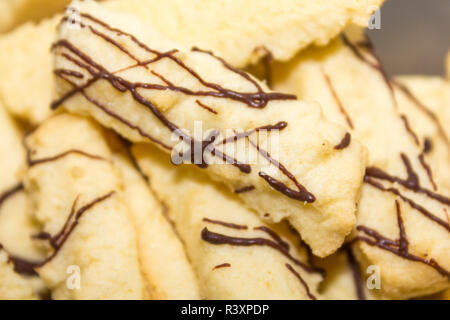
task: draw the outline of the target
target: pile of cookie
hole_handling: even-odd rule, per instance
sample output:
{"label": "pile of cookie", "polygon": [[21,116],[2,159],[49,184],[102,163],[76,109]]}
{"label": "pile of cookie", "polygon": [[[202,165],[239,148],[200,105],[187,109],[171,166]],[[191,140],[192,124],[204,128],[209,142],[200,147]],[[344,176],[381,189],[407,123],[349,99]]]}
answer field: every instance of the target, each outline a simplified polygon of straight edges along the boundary
{"label": "pile of cookie", "polygon": [[237,1],[177,0],[31,1],[6,0],[0,3],[0,66],[0,149],[3,155],[0,161],[0,299],[405,299],[418,298],[449,299],[450,293],[450,79],[426,76],[387,77],[363,29],[383,0],[278,0],[241,0]]}

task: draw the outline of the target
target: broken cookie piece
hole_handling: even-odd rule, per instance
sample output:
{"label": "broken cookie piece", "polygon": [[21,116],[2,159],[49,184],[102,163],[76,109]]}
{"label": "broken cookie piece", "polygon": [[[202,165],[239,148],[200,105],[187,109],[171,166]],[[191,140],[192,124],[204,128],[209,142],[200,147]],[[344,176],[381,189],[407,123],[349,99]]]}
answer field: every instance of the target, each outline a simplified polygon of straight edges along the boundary
{"label": "broken cookie piece", "polygon": [[363,269],[373,265],[380,269],[382,295],[402,299],[434,293],[449,287],[450,267],[450,257],[447,252],[450,247],[449,193],[435,177],[441,173],[433,171],[424,152],[423,141],[418,139],[408,114],[400,114],[392,83],[385,75],[378,60],[371,50],[370,43],[365,39],[352,39],[344,35],[335,40],[326,48],[311,48],[298,56],[288,64],[274,68],[275,89],[297,94],[300,99],[319,102],[328,118],[347,127],[349,131],[366,146],[369,152],[369,161],[361,196],[358,206],[357,223],[353,245],[355,254]]}
{"label": "broken cookie piece", "polygon": [[197,274],[202,298],[224,300],[245,299],[295,299],[308,300],[321,298],[316,289],[322,278],[322,271],[308,264],[306,247],[298,246],[301,242],[298,236],[283,224],[268,226],[254,213],[243,206],[236,196],[220,185],[213,184],[196,167],[174,168],[168,163],[168,156],[157,149],[146,145],[137,145],[133,147],[133,152],[141,169],[149,178],[150,184],[155,193],[167,207],[167,211],[186,247],[187,252]]}
{"label": "broken cookie piece", "polygon": [[[53,103],[54,109],[62,105],[69,111],[92,116],[102,124],[115,130],[132,141],[155,144],[172,155],[172,162],[177,162],[179,157],[203,168],[214,179],[225,183],[242,198],[249,207],[256,210],[269,221],[278,222],[285,218],[297,229],[316,255],[323,256],[329,255],[339,247],[355,223],[355,206],[365,167],[365,150],[344,129],[325,120],[318,105],[298,102],[294,96],[270,91],[266,86],[247,74],[234,68],[212,53],[197,49],[185,51],[132,16],[111,12],[93,2],[80,6],[81,18],[80,30],[73,30],[63,21],[55,48],[58,99]],[[204,129],[198,130],[199,122]]]}

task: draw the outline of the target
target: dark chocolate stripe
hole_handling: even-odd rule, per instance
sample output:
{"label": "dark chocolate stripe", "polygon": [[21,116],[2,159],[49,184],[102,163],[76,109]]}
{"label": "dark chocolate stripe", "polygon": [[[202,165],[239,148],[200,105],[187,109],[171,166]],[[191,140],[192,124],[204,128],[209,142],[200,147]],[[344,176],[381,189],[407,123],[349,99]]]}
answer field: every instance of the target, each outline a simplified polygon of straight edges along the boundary
{"label": "dark chocolate stripe", "polygon": [[323,275],[323,270],[307,265],[299,260],[295,258],[282,246],[278,243],[272,240],[264,238],[247,238],[233,237],[209,231],[207,228],[204,228],[201,233],[202,239],[207,242],[214,245],[228,245],[249,247],[254,246],[266,246],[276,250],[279,252],[295,264],[310,273],[319,273]]}
{"label": "dark chocolate stripe", "polygon": [[231,223],[215,220],[214,220],[207,218],[203,218],[203,221],[209,223],[223,226],[229,228],[241,230],[246,230],[249,228],[247,227],[248,226]]}
{"label": "dark chocolate stripe", "polygon": [[346,148],[350,145],[351,141],[351,137],[350,133],[346,133],[345,135],[339,144],[334,147],[335,150],[342,150]]}
{"label": "dark chocolate stripe", "polygon": [[301,276],[290,264],[286,263],[285,265],[289,271],[295,275],[295,276],[301,283],[305,289],[308,297],[313,300],[317,300],[317,299],[311,292],[309,287],[305,281]]}
{"label": "dark chocolate stripe", "polygon": [[225,263],[218,265],[213,268],[213,270],[219,269],[221,268],[225,268],[230,267],[232,266],[228,263]]}
{"label": "dark chocolate stripe", "polygon": [[97,205],[113,196],[115,194],[115,190],[105,195],[95,199],[86,205],[82,207],[76,211],[75,208],[77,204],[79,196],[75,199],[72,206],[71,211],[64,225],[60,231],[54,236],[49,239],[54,251],[49,257],[42,262],[36,265],[35,268],[40,268],[54,259],[63,246],[64,244],[75,229],[83,215],[88,211]]}
{"label": "dark chocolate stripe", "polygon": [[358,299],[361,300],[366,300],[366,296],[364,288],[364,284],[362,276],[358,265],[352,251],[350,247],[346,247],[345,251],[347,256],[348,263],[351,269],[357,295]]}
{"label": "dark chocolate stripe", "polygon": [[5,191],[0,194],[0,210],[3,205],[9,198],[13,196],[17,193],[25,189],[22,183],[19,183]]}

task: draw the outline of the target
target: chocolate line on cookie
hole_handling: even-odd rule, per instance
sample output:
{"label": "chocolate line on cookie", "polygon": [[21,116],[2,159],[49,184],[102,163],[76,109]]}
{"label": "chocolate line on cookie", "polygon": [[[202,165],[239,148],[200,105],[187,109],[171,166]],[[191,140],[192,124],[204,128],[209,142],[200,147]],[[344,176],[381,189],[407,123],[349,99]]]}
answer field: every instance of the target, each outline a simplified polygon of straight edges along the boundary
{"label": "chocolate line on cookie", "polygon": [[231,267],[231,264],[227,263],[223,263],[223,264],[218,265],[213,268],[213,270],[216,270],[222,268],[226,268]]}
{"label": "chocolate line on cookie", "polygon": [[218,112],[217,111],[203,103],[197,99],[195,102],[197,103],[197,105],[211,113],[216,114],[217,116]]}
{"label": "chocolate line on cookie", "polygon": [[436,114],[413,94],[411,90],[401,83],[395,80],[391,80],[394,86],[401,90],[406,97],[420,110],[434,123],[438,130],[439,134],[444,141],[448,149],[450,149],[450,141],[446,134],[444,129]]}
{"label": "chocolate line on cookie", "polygon": [[240,230],[247,230],[248,228],[247,226],[238,224],[230,223],[217,220],[213,220],[208,218],[203,218],[203,221],[209,223],[223,226],[229,228]]}
{"label": "chocolate line on cookie", "polygon": [[[153,104],[138,93],[137,89],[169,90],[197,96],[211,96],[219,98],[227,98],[242,102],[253,108],[264,108],[270,100],[295,100],[296,96],[277,93],[266,93],[254,79],[246,73],[231,66],[221,58],[216,56],[211,52],[193,47],[192,51],[210,55],[219,61],[225,68],[247,80],[257,89],[257,93],[243,93],[227,89],[217,84],[206,81],[192,69],[173,54],[178,51],[159,52],[150,48],[138,40],[132,35],[114,28],[99,20],[87,14],[81,14],[81,16],[93,22],[118,35],[125,36],[130,39],[142,49],[156,56],[155,58],[145,61],[140,61],[125,48],[108,36],[88,25],[88,29],[94,34],[109,42],[138,63],[130,68],[141,66],[147,68],[149,64],[164,58],[170,59],[200,82],[204,86],[215,91],[201,91],[195,92],[187,88],[176,86],[159,74],[158,76],[166,85],[146,83],[132,83],[107,71],[104,67],[98,64],[66,40],[58,40],[53,47],[64,47],[84,62],[82,62],[63,52],[62,56],[68,59],[91,74],[93,78],[80,86],[69,80],[61,74],[59,76],[73,85],[74,89],[68,92],[58,100],[52,103],[52,108],[55,109],[65,101],[77,93],[82,93],[86,99],[105,112],[152,141],[161,145],[167,149],[171,148],[149,135],[144,133],[142,129],[132,124],[108,109],[98,101],[88,96],[84,90],[100,79],[107,80],[113,87],[121,92],[129,91],[134,99],[140,104],[146,107],[172,132],[179,131],[182,138],[192,145],[199,142],[189,135],[180,130],[177,126],[166,118]],[[286,168],[279,163],[274,161],[267,152],[263,152],[258,146],[258,150],[273,164],[277,166],[297,187],[298,191],[293,190],[283,183],[265,174],[260,176],[266,180],[272,188],[296,200],[312,203],[316,198],[306,190]],[[230,157],[211,146],[210,150],[211,154],[235,166],[242,172],[247,174],[251,172],[250,166]],[[200,167],[205,169],[208,165],[203,161]],[[287,125],[284,121],[279,123],[284,125],[280,130]],[[261,127],[267,130],[271,126]],[[192,147],[190,153],[194,152]],[[206,142],[201,141],[202,145]],[[191,158],[195,157],[191,154]]]}
{"label": "chocolate line on cookie", "polygon": [[337,93],[335,88],[329,75],[325,72],[323,68],[322,69],[322,73],[326,81],[326,83],[337,105],[339,110],[343,115],[348,125],[351,129],[354,129],[354,124],[342,102],[342,101]]}
{"label": "chocolate line on cookie", "polygon": [[38,275],[34,269],[34,268],[37,264],[37,263],[12,255],[6,251],[2,244],[0,244],[0,251],[4,250],[8,258],[7,262],[13,264],[14,271],[20,274],[28,276],[38,276]]}
{"label": "chocolate line on cookie", "polygon": [[201,233],[201,238],[205,241],[211,244],[216,245],[228,245],[249,247],[254,246],[265,246],[276,250],[282,254],[296,265],[300,267],[309,273],[317,273],[324,274],[324,270],[310,266],[293,257],[285,247],[281,245],[277,242],[273,240],[259,237],[255,238],[247,238],[233,237],[209,231],[205,226]]}
{"label": "chocolate line on cookie", "polygon": [[413,130],[410,125],[408,119],[403,113],[400,117],[402,120],[404,124],[405,128],[408,133],[412,138],[414,142],[417,146],[421,146],[420,145],[419,139],[417,135]]}
{"label": "chocolate line on cookie", "polygon": [[254,230],[258,230],[266,233],[267,234],[276,242],[286,250],[288,251],[290,248],[289,244],[282,239],[275,231],[265,226],[261,226],[259,227],[255,227]]}
{"label": "chocolate line on cookie", "polygon": [[244,187],[236,189],[235,189],[234,193],[237,194],[239,194],[249,192],[255,190],[255,186],[251,185],[249,186]]}
{"label": "chocolate line on cookie", "polygon": [[425,157],[425,153],[421,153],[418,157],[420,163],[426,172],[430,182],[432,186],[434,191],[437,191],[437,186],[434,180],[433,175],[431,168],[427,162],[426,161]]}
{"label": "chocolate line on cookie", "polygon": [[289,264],[287,262],[285,265],[290,272],[294,274],[294,275],[301,283],[305,289],[308,297],[312,300],[317,300],[317,298],[312,294],[308,285],[298,272]]}
{"label": "chocolate line on cookie", "polygon": [[22,183],[19,183],[17,184],[5,191],[0,194],[0,209],[7,200],[19,192],[23,191],[24,189],[24,187]]}
{"label": "chocolate line on cookie", "polygon": [[345,252],[347,257],[348,265],[349,265],[351,270],[357,296],[359,300],[367,300],[366,295],[364,289],[364,285],[363,278],[356,260],[352,251],[350,247],[346,245]]}
{"label": "chocolate line on cookie", "polygon": [[417,174],[413,169],[410,162],[409,158],[405,154],[401,154],[402,160],[407,170],[408,175],[407,179],[403,179],[399,177],[391,175],[380,169],[376,167],[368,167],[366,170],[366,177],[371,178],[388,181],[392,183],[397,183],[409,190],[426,195],[426,196],[443,204],[450,207],[450,198],[425,188],[421,187]]}
{"label": "chocolate line on cookie", "polygon": [[[75,209],[78,201],[79,197],[76,197],[74,201],[72,206],[71,211],[65,223],[60,231],[56,235],[48,237],[49,242],[54,249],[54,252],[46,259],[34,267],[38,268],[42,267],[46,264],[53,260],[61,249],[78,224],[83,215],[92,208],[108,199],[114,195],[116,191],[112,191],[105,195],[95,199],[89,203],[77,210]],[[42,236],[47,235],[43,233]]]}
{"label": "chocolate line on cookie", "polygon": [[396,200],[397,221],[399,229],[399,239],[393,240],[385,237],[373,229],[361,225],[357,226],[357,230],[363,232],[365,236],[358,235],[355,239],[357,241],[362,241],[368,244],[390,252],[398,256],[408,260],[425,264],[433,268],[443,276],[450,279],[450,272],[438,264],[438,262],[433,259],[428,260],[419,256],[409,253],[409,243],[401,213],[400,202]]}
{"label": "chocolate line on cookie", "polygon": [[351,141],[351,134],[347,132],[339,144],[334,147],[335,150],[342,150],[346,148],[350,145]]}

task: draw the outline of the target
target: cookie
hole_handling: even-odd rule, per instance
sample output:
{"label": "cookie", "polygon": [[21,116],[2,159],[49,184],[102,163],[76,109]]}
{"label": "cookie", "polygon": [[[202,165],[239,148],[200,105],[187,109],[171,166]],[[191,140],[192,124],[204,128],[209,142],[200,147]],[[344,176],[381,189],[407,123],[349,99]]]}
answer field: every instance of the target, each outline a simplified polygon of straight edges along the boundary
{"label": "cookie", "polygon": [[[325,120],[318,106],[297,101],[294,96],[270,91],[264,84],[236,69],[211,53],[196,49],[185,51],[132,16],[111,12],[92,2],[81,6],[82,28],[74,30],[63,22],[55,48],[58,99],[53,103],[54,109],[62,105],[71,112],[90,115],[107,127],[112,128],[131,141],[155,144],[172,155],[172,161],[191,160],[206,171],[213,179],[223,181],[244,200],[249,207],[256,210],[269,221],[276,223],[285,218],[297,229],[316,255],[323,256],[329,255],[339,247],[355,223],[355,206],[365,167],[365,150],[345,129]],[[199,122],[204,129],[197,130]]]}
{"label": "cookie", "polygon": [[189,48],[195,46],[210,50],[222,57],[235,67],[243,67],[255,61],[262,56],[269,53],[274,59],[285,61],[291,58],[297,52],[311,44],[325,45],[341,31],[347,24],[354,23],[365,26],[371,15],[383,2],[382,0],[346,1],[326,0],[317,1],[281,0],[275,6],[271,0],[218,1],[196,0],[187,2],[182,0],[159,1],[155,0],[120,0],[107,3],[107,7],[117,11],[129,13],[138,16],[167,37]]}
{"label": "cookie", "polygon": [[35,268],[39,275],[51,290],[53,299],[140,299],[144,297],[144,286],[140,268],[135,231],[126,204],[120,191],[121,181],[115,168],[110,160],[111,152],[104,138],[102,129],[92,121],[75,116],[65,114],[49,119],[26,138],[24,143],[27,149],[28,163],[25,185],[31,196],[35,217],[42,225],[42,231],[36,238],[47,241],[52,248],[50,255]]}
{"label": "cookie", "polygon": [[35,22],[61,11],[70,3],[70,0],[2,0],[0,4],[0,33],[10,31],[15,27],[30,20],[35,21]]}
{"label": "cookie", "polygon": [[174,169],[167,161],[168,156],[155,148],[144,145],[133,146],[133,152],[141,169],[149,178],[150,185],[158,197],[167,207],[167,212],[185,245],[189,257],[198,276],[201,296],[205,299],[318,299],[317,287],[322,278],[321,271],[308,264],[305,248],[300,246],[300,238],[283,224],[276,226],[269,226],[253,212],[245,208],[234,194],[222,186],[212,184],[199,169],[192,167]]}
{"label": "cookie", "polygon": [[393,86],[384,73],[379,61],[370,49],[370,43],[363,39],[353,40],[345,35],[336,39],[326,48],[312,48],[299,55],[289,64],[274,67],[274,83],[276,89],[297,94],[300,99],[319,102],[328,118],[344,126],[368,148],[369,159],[358,207],[357,222],[354,241],[355,254],[363,270],[374,264],[380,271],[382,295],[394,298],[406,298],[430,294],[449,287],[450,257],[447,252],[450,247],[449,194],[435,177],[441,173],[433,171],[424,152],[423,141],[418,140],[408,114],[401,114],[398,109]]}
{"label": "cookie", "polygon": [[10,33],[0,36],[0,67],[2,74],[7,80],[0,82],[0,98],[4,103],[9,112],[33,124],[37,124],[49,117],[51,113],[49,106],[52,100],[53,80],[54,82],[52,69],[53,61],[50,51],[51,45],[55,39],[56,27],[62,16],[55,17],[37,24],[30,22],[22,26]]}
{"label": "cookie", "polygon": [[139,257],[144,277],[148,284],[151,298],[159,300],[166,299],[170,300],[183,299],[191,300],[199,299],[199,291],[196,277],[188,260],[182,244],[163,212],[163,208],[149,189],[147,182],[134,166],[123,147],[119,144],[114,150],[113,159],[114,164],[120,172],[123,183],[123,191],[125,200],[130,210],[131,216],[137,233],[139,252]]}

